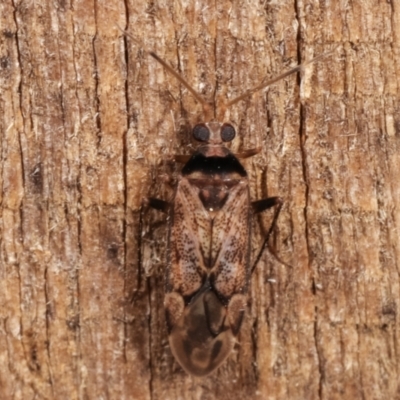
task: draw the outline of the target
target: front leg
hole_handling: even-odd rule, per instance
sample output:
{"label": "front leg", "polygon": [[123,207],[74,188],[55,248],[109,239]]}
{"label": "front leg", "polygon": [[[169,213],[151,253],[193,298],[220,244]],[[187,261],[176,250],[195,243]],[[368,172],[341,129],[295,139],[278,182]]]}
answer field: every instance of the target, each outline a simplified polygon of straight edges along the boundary
{"label": "front leg", "polygon": [[155,209],[168,214],[169,210],[170,210],[171,204],[168,202],[167,201],[155,198],[148,198],[147,200],[147,204],[151,207]]}
{"label": "front leg", "polygon": [[240,153],[236,153],[235,156],[239,159],[244,159],[252,157],[260,153],[262,149],[261,147],[256,147],[258,148],[253,148],[245,150],[244,150]]}

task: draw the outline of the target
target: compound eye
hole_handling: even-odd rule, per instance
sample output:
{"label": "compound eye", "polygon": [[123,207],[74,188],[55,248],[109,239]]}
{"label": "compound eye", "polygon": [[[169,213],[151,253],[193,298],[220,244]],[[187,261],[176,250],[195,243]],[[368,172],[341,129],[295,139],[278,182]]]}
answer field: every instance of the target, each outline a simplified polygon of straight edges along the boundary
{"label": "compound eye", "polygon": [[227,142],[229,142],[233,140],[235,136],[236,133],[234,128],[232,125],[228,124],[223,124],[223,126],[221,128],[221,137],[222,141]]}
{"label": "compound eye", "polygon": [[202,142],[206,142],[209,140],[210,136],[210,132],[208,128],[205,124],[197,124],[193,129],[192,134],[195,140]]}

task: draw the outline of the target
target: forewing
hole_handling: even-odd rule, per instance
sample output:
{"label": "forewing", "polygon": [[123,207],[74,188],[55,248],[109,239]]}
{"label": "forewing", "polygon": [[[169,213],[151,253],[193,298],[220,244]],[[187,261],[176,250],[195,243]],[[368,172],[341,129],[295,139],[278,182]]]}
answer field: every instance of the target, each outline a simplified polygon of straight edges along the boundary
{"label": "forewing", "polygon": [[211,235],[211,219],[207,212],[204,208],[198,195],[198,189],[194,186],[189,184],[186,178],[182,178],[179,183],[175,197],[173,213],[173,219],[170,236],[170,243],[171,253],[169,269],[167,276],[167,290],[179,292],[183,296],[190,296],[200,289],[207,273],[206,262],[210,251]]}
{"label": "forewing", "polygon": [[236,293],[241,292],[246,289],[247,283],[248,267],[250,227],[249,224],[249,193],[247,180],[242,180],[238,185],[232,188],[228,198],[223,208],[218,212],[213,221],[212,236],[212,253],[213,266],[211,276],[211,281],[218,294],[228,299]]}

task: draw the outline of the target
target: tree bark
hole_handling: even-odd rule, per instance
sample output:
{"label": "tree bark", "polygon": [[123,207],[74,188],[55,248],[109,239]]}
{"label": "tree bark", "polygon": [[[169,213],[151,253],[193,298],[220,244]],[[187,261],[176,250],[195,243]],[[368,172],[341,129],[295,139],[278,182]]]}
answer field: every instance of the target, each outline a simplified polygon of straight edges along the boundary
{"label": "tree bark", "polygon": [[[5,0],[0,3],[1,246],[0,251],[0,399],[8,399],[326,399],[399,399],[400,213],[400,105],[400,10],[397,2],[319,2],[312,0],[249,2],[110,1],[27,1]],[[252,275],[249,305],[235,351],[215,373],[203,379],[188,376],[174,360],[168,345],[163,306],[163,289],[168,223],[161,213],[142,209],[142,200],[149,196],[170,199],[174,192],[164,178],[175,177],[179,167],[170,162],[172,154],[191,154],[190,127],[203,118],[200,104],[146,52],[154,51],[181,73],[206,99],[231,98],[297,64],[336,48],[334,53],[232,107],[229,120],[238,128],[238,137],[231,147],[236,152],[261,145],[262,153],[246,161],[253,200],[278,195],[285,200],[273,239],[277,257],[266,250]],[[254,221],[253,259],[262,242],[262,235],[271,223],[271,212]],[[125,37],[119,27],[131,34]]]}

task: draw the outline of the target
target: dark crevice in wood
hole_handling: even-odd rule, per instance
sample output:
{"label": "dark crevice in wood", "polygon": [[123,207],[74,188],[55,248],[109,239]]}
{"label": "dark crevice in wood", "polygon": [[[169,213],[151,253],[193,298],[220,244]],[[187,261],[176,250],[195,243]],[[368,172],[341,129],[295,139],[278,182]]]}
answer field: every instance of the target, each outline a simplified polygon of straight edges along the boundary
{"label": "dark crevice in wood", "polygon": [[152,297],[151,299],[152,291],[152,287],[150,278],[147,278],[148,303],[149,305],[148,325],[149,339],[148,343],[149,365],[149,385],[150,399],[153,399],[154,391],[153,379],[155,379],[154,372],[154,368],[152,356],[152,334],[153,336],[152,328],[151,323],[152,325]]}
{"label": "dark crevice in wood", "polygon": [[255,380],[256,384],[259,380],[260,374],[258,365],[256,361],[257,360],[257,355],[260,350],[261,349],[258,349],[257,341],[258,323],[258,318],[256,318],[253,323],[253,325],[251,331],[251,340],[252,346],[253,360],[256,360],[252,363],[253,373]]}
{"label": "dark crevice in wood", "polygon": [[[307,162],[306,137],[305,135],[306,129],[305,123],[306,119],[306,112],[305,105],[300,104],[299,123],[299,140],[302,163],[302,174],[305,187],[305,192],[304,194],[305,198],[304,215],[305,231],[304,231],[306,242],[308,265],[310,268],[311,264],[310,256],[311,252],[309,234],[309,220],[308,216],[309,194],[309,175]],[[323,391],[324,372],[322,362],[322,355],[320,351],[318,340],[318,309],[315,305],[314,312],[314,344],[317,357],[317,368],[319,372],[318,385],[318,395],[320,399],[322,399]],[[301,51],[302,35],[302,24],[300,14],[301,4],[299,4],[298,0],[294,0],[295,15],[298,23],[297,40],[298,64],[302,63]],[[298,84],[301,85],[299,73],[298,75]],[[311,275],[313,275],[315,271],[311,271]]]}
{"label": "dark crevice in wood", "polygon": [[[123,198],[124,217],[122,223],[122,232],[124,253],[123,260],[124,281],[123,286],[123,291],[125,299],[129,297],[128,288],[130,287],[127,282],[128,274],[128,261],[127,257],[128,245],[128,222],[127,224],[129,210],[128,205],[128,154],[129,150],[128,141],[128,132],[130,128],[130,110],[129,87],[129,45],[127,36],[124,34],[122,38],[124,45],[125,75],[125,83],[124,87],[125,93],[125,106],[127,118],[127,127],[123,134],[122,152],[123,184],[124,182]],[[124,306],[123,310],[124,316],[124,330],[123,349],[124,361],[127,362],[127,352],[126,345],[128,341],[127,310],[127,302],[124,302]],[[125,13],[126,19],[124,28],[125,32],[129,26],[129,5],[127,0],[124,0]],[[137,243],[140,243],[140,231]]]}
{"label": "dark crevice in wood", "polygon": [[50,340],[51,308],[52,306],[49,294],[48,271],[47,266],[44,271],[44,294],[46,307],[45,318],[46,333],[45,335],[46,339],[45,344],[49,372],[49,381],[50,389],[54,398],[54,388],[55,390],[52,371],[52,361],[50,349],[50,345],[51,339]]}
{"label": "dark crevice in wood", "polygon": [[318,392],[319,399],[323,399],[323,385],[325,378],[324,368],[322,362],[322,350],[320,347],[318,337],[318,308],[316,305],[314,309],[315,310],[314,329],[314,340],[316,353],[318,361],[318,365],[317,365],[319,373]]}
{"label": "dark crevice in wood", "polygon": [[[17,8],[15,4],[15,0],[11,1],[13,8],[13,18],[16,29],[15,34],[15,43],[19,68],[19,80],[18,89],[19,109],[22,115],[22,122],[25,132],[25,121],[24,117],[22,113],[23,108],[22,89],[22,72],[23,74],[22,67],[23,63],[22,62],[20,43],[18,34],[19,32],[19,28],[17,14]],[[22,177],[22,184],[24,188],[26,187],[25,176],[25,164],[23,155],[21,133],[22,132],[18,131],[18,141],[20,156]],[[23,232],[22,217],[20,221],[21,225],[20,227],[21,231],[21,237],[24,237]],[[24,201],[22,198],[22,203]]]}
{"label": "dark crevice in wood", "polygon": [[100,83],[98,67],[96,48],[96,42],[98,38],[98,17],[97,13],[98,13],[97,9],[98,7],[97,0],[94,0],[94,12],[95,28],[95,33],[92,39],[93,64],[94,74],[95,88],[94,93],[95,91],[95,96],[94,100],[96,113],[95,118],[97,130],[98,143],[96,144],[99,146],[101,142],[102,136],[101,115],[100,110],[100,102],[99,89]]}

